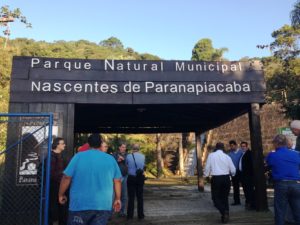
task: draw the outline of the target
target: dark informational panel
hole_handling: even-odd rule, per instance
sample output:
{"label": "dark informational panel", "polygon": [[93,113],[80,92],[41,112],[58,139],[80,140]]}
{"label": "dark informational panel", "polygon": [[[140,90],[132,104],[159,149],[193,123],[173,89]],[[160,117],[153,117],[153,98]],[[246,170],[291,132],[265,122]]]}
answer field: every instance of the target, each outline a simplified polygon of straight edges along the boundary
{"label": "dark informational panel", "polygon": [[182,104],[189,103],[193,104],[204,103],[264,103],[265,84],[261,67],[259,62],[205,62],[183,61],[143,61],[121,60],[97,60],[63,59],[32,57],[14,57],[12,74],[10,103],[70,103],[111,104]]}

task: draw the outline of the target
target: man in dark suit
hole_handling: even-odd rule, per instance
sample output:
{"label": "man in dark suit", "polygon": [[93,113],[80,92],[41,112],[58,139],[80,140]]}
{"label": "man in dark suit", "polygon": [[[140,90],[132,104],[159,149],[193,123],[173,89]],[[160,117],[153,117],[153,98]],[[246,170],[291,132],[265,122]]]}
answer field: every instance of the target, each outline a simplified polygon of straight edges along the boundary
{"label": "man in dark suit", "polygon": [[245,208],[248,210],[255,209],[255,193],[253,178],[253,159],[251,150],[248,147],[248,143],[243,141],[242,143],[241,141],[241,149],[245,152],[242,156],[239,164],[239,168],[241,172],[241,180],[244,193],[245,197]]}

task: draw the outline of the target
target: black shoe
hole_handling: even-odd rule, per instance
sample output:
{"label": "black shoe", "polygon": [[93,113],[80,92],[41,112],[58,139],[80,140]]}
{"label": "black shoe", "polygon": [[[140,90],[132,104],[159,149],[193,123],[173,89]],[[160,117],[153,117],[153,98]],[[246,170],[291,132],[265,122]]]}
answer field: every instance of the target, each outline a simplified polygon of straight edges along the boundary
{"label": "black shoe", "polygon": [[225,212],[223,216],[221,218],[222,223],[226,224],[227,223],[229,222],[229,213],[227,212]]}
{"label": "black shoe", "polygon": [[232,206],[241,205],[241,203],[237,203],[235,202],[231,204]]}
{"label": "black shoe", "polygon": [[250,211],[251,210],[256,210],[256,207],[248,203],[245,205],[245,209]]}
{"label": "black shoe", "polygon": [[132,220],[134,218],[132,217],[127,216],[127,220]]}
{"label": "black shoe", "polygon": [[139,220],[143,220],[145,217],[145,215],[141,215],[143,216],[138,216],[138,218]]}

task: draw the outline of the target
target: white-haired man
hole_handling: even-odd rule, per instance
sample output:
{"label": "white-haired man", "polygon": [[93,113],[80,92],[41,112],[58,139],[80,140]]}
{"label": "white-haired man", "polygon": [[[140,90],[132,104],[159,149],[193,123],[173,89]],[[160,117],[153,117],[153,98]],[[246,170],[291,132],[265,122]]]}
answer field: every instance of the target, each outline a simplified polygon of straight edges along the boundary
{"label": "white-haired man", "polygon": [[294,135],[297,136],[295,150],[300,152],[300,120],[293,120],[290,125],[290,127]]}

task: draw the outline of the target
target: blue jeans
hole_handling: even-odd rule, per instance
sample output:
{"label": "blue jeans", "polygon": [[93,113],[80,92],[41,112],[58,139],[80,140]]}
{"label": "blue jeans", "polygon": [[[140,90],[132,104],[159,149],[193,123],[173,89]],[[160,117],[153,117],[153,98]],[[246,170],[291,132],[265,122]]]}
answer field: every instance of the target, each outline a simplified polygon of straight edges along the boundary
{"label": "blue jeans", "polygon": [[296,181],[276,181],[274,187],[274,194],[275,194],[274,198],[275,220],[275,224],[278,225],[284,225],[285,223],[285,216],[288,203],[290,204],[292,213],[294,217],[295,223],[296,225],[300,225],[300,183]]}
{"label": "blue jeans", "polygon": [[69,211],[68,220],[68,225],[106,225],[109,217],[110,217],[111,213],[111,211],[109,210],[88,210],[84,211]]}
{"label": "blue jeans", "polygon": [[127,175],[122,177],[122,182],[121,197],[121,208],[120,213],[125,214],[125,210],[127,203]]}

